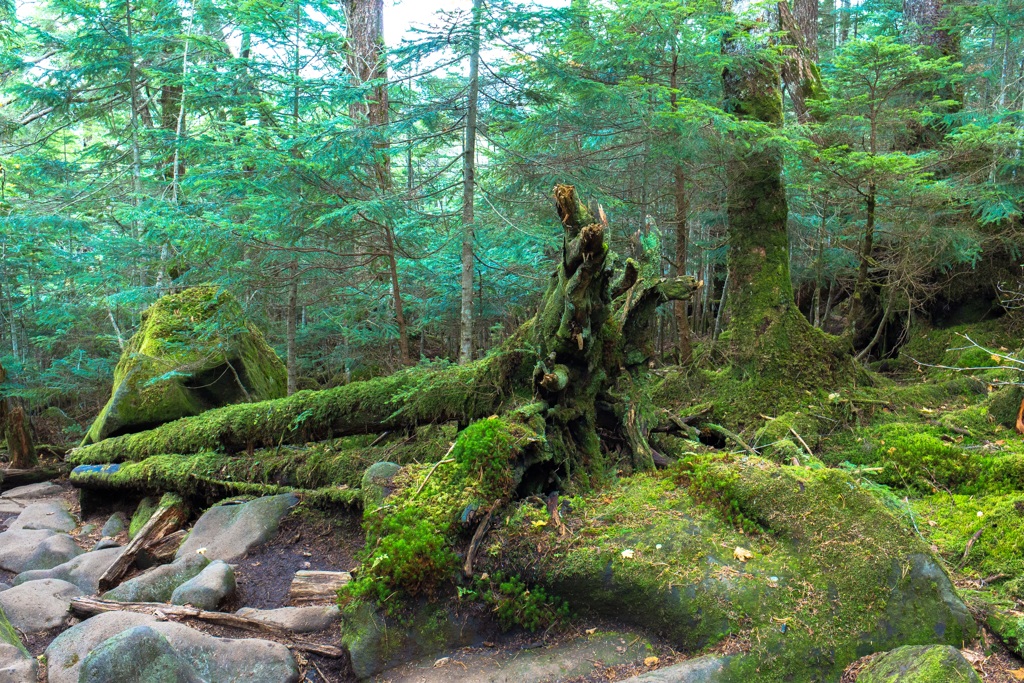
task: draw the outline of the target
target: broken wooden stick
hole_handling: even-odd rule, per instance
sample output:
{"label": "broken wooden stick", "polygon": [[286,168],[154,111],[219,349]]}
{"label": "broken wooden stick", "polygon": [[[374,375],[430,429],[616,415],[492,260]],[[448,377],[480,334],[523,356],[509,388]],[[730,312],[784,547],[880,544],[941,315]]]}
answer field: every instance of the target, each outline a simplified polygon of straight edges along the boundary
{"label": "broken wooden stick", "polygon": [[463,569],[463,573],[465,577],[469,578],[473,576],[473,565],[475,560],[475,556],[490,526],[494,512],[502,501],[499,499],[494,502],[487,514],[478,526],[472,538],[467,553]]}
{"label": "broken wooden stick", "polygon": [[121,579],[127,572],[134,562],[138,554],[148,546],[153,545],[178,528],[186,519],[184,504],[180,501],[163,505],[156,510],[152,516],[125,548],[124,552],[107,569],[100,578],[98,585],[100,591],[106,591],[118,585]]}
{"label": "broken wooden stick", "polygon": [[294,633],[276,626],[235,614],[207,611],[192,607],[146,602],[122,602],[90,597],[78,597],[71,600],[70,609],[74,613],[85,618],[108,612],[121,611],[154,615],[159,619],[193,619],[236,629],[265,633],[277,636],[289,641],[289,646],[295,649],[334,658],[342,657],[342,650],[336,647],[294,638]]}

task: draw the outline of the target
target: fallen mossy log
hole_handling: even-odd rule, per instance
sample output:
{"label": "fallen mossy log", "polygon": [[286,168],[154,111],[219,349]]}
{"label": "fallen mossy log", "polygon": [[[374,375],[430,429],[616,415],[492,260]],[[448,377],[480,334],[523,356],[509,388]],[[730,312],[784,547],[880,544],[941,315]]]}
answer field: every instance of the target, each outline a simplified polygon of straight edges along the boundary
{"label": "fallen mossy log", "polygon": [[529,352],[519,349],[520,336],[509,339],[503,351],[466,366],[422,367],[408,369],[392,375],[320,391],[303,391],[282,399],[228,406],[178,420],[147,431],[110,438],[72,450],[66,458],[75,465],[138,461],[150,456],[171,453],[187,455],[207,451],[234,453],[289,444],[327,440],[348,435],[408,429],[424,424],[457,421],[462,424],[495,413],[517,388],[527,386],[534,361]]}
{"label": "fallen mossy log", "polygon": [[70,609],[74,614],[86,618],[107,612],[120,611],[149,614],[174,620],[185,619],[193,619],[231,628],[269,634],[286,640],[288,646],[294,649],[333,658],[340,658],[343,653],[341,649],[336,647],[295,638],[293,633],[267,623],[233,614],[201,610],[193,607],[144,602],[121,602],[89,597],[79,597],[71,600]]}
{"label": "fallen mossy log", "polygon": [[4,491],[21,486],[57,479],[67,474],[71,469],[69,465],[56,465],[23,469],[14,469],[0,470],[0,490]]}
{"label": "fallen mossy log", "polygon": [[[173,492],[187,499],[211,502],[231,496],[263,496],[294,491],[308,503],[316,507],[350,507],[361,503],[359,490],[324,479],[289,478],[279,484],[268,478],[266,471],[261,471],[261,463],[247,456],[229,456],[213,453],[203,453],[194,456],[171,455],[154,456],[137,463],[115,463],[104,465],[85,465],[75,468],[71,473],[69,479],[73,486],[95,492],[130,493],[144,495]],[[254,475],[252,479],[246,479],[247,472]],[[296,457],[297,464],[302,465],[301,458]]]}

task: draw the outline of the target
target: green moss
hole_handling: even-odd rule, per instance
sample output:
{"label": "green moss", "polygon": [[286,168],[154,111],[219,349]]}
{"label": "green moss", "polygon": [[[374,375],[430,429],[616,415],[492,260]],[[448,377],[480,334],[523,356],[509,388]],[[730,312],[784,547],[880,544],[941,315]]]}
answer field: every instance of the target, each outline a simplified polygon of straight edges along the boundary
{"label": "green moss", "polygon": [[[600,493],[571,499],[563,518],[572,532],[564,538],[550,525],[545,509],[524,502],[507,518],[484,555],[492,566],[517,571],[524,582],[536,581],[570,602],[575,610],[607,616],[659,632],[685,652],[697,652],[730,635],[750,644],[750,655],[730,669],[730,680],[833,680],[847,664],[868,653],[908,643],[959,642],[973,637],[975,625],[927,548],[870,492],[839,470],[781,467],[757,457],[702,458],[660,474],[636,475]],[[722,516],[718,502],[705,498],[713,490],[729,500],[729,507],[757,525],[758,531],[745,534]],[[753,553],[745,563],[733,555],[738,546]]]}
{"label": "green moss", "polygon": [[[1024,494],[968,496],[939,493],[914,502],[919,527],[929,542],[933,543],[952,566],[956,566],[967,575],[982,578],[1002,574],[1008,577],[1024,575]],[[967,553],[968,542],[971,546]]]}
{"label": "green moss", "polygon": [[147,496],[140,501],[130,521],[128,534],[130,539],[136,535],[149,520],[157,509],[157,499]]}
{"label": "green moss", "polygon": [[0,608],[0,640],[19,649],[26,657],[31,657],[31,655],[21,640],[16,629],[12,625],[6,616],[2,608]]}
{"label": "green moss", "polygon": [[941,439],[933,428],[903,423],[894,423],[882,426],[876,433],[874,459],[884,465],[884,470],[876,479],[882,483],[897,487],[928,491],[937,489],[958,490],[973,483],[977,479],[980,469],[978,461],[957,445]]}
{"label": "green moss", "polygon": [[860,673],[856,679],[859,683],[981,683],[981,679],[956,648],[951,646],[907,646],[893,650],[870,662]]}
{"label": "green moss", "polygon": [[[367,545],[361,557],[362,569],[346,591],[348,597],[369,598],[385,604],[395,596],[414,597],[433,594],[440,585],[451,578],[458,564],[454,546],[459,537],[473,528],[493,506],[509,499],[521,476],[530,451],[542,441],[542,437],[524,424],[497,417],[491,417],[474,423],[460,433],[448,457],[434,464],[408,465],[391,479],[392,492],[377,508],[364,508],[364,523],[367,533]],[[390,602],[396,609],[400,600]]]}

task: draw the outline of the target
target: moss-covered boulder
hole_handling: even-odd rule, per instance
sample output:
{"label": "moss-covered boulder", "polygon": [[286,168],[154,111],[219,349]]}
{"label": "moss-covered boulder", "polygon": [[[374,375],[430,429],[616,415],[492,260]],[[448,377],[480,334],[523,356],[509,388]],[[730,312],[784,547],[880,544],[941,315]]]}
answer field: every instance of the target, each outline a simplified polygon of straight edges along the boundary
{"label": "moss-covered boulder", "polygon": [[568,601],[574,612],[602,616],[660,633],[682,651],[699,654],[727,638],[745,645],[746,655],[729,660],[728,680],[835,680],[846,666],[864,655],[905,645],[962,643],[973,638],[977,628],[946,574],[914,531],[871,493],[842,471],[783,466],[755,457],[721,456],[690,461],[661,473],[634,476],[599,494],[570,498],[560,517],[569,529],[564,535],[551,521],[546,506],[524,501],[492,535],[479,570],[512,571]]}
{"label": "moss-covered boulder", "polygon": [[177,419],[229,404],[278,398],[286,394],[286,369],[257,328],[247,321],[237,300],[227,292],[211,286],[203,286],[164,296],[143,313],[140,328],[127,345],[115,370],[112,395],[83,440],[83,444],[96,443],[108,437],[143,431]]}
{"label": "moss-covered boulder", "polygon": [[981,683],[979,676],[956,648],[948,646],[905,646],[884,654],[873,660],[862,670],[856,679],[857,683]]}

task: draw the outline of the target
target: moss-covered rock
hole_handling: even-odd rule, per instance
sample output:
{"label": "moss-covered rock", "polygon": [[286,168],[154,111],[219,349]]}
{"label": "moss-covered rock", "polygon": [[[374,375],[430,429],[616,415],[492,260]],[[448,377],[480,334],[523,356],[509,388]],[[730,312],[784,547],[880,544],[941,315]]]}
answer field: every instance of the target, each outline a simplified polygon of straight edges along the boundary
{"label": "moss-covered rock", "polygon": [[569,499],[571,511],[561,514],[572,533],[563,538],[549,521],[547,510],[524,502],[503,526],[484,554],[491,570],[506,567],[566,598],[574,611],[594,613],[660,632],[683,651],[697,652],[731,636],[751,644],[750,654],[729,664],[732,678],[749,680],[758,666],[757,680],[830,680],[860,656],[905,644],[960,643],[973,637],[976,626],[942,569],[922,543],[872,495],[840,470],[782,467],[755,457],[706,459],[656,475],[636,476],[603,493]]}
{"label": "moss-covered rock", "polygon": [[258,330],[246,320],[238,302],[227,292],[215,287],[197,287],[163,297],[144,312],[140,328],[127,345],[115,370],[112,395],[83,440],[84,444],[95,443],[111,436],[141,431],[213,408],[239,402],[267,400],[284,396],[286,389],[286,369]]}
{"label": "moss-covered rock", "polygon": [[886,653],[871,661],[860,673],[856,679],[857,683],[981,683],[979,676],[956,648],[948,645],[944,646],[905,646]]}
{"label": "moss-covered rock", "polygon": [[493,634],[490,624],[479,612],[459,611],[448,606],[419,601],[407,606],[407,611],[400,620],[390,616],[368,601],[358,601],[349,605],[342,613],[342,645],[349,654],[353,671],[360,680],[365,679],[393,666],[442,651],[447,648],[478,645]]}

